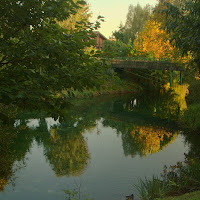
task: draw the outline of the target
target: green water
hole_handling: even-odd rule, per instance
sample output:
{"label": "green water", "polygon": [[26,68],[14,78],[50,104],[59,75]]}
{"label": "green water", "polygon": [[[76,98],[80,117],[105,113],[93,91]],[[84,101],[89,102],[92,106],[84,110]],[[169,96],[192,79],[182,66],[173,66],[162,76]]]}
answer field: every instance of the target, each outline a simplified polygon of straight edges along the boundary
{"label": "green water", "polygon": [[[138,182],[138,178],[150,177],[153,175],[160,175],[164,165],[172,165],[184,160],[184,153],[189,151],[190,144],[185,142],[185,138],[182,133],[182,128],[178,124],[178,120],[186,106],[184,98],[177,94],[177,91],[184,93],[185,89],[178,90],[176,89],[172,90],[168,88],[156,92],[148,91],[142,95],[131,95],[107,96],[90,99],[71,101],[74,105],[68,112],[69,119],[64,121],[55,120],[46,113],[31,112],[21,113],[15,121],[15,127],[11,130],[2,130],[5,132],[7,144],[2,151],[0,161],[1,165],[0,176],[0,200],[62,200],[66,199],[66,195],[63,190],[69,190],[78,189],[82,198],[87,195],[96,200],[118,200],[125,199],[125,196],[134,193],[137,200],[137,192],[132,185]],[[10,134],[15,135],[10,138]]]}

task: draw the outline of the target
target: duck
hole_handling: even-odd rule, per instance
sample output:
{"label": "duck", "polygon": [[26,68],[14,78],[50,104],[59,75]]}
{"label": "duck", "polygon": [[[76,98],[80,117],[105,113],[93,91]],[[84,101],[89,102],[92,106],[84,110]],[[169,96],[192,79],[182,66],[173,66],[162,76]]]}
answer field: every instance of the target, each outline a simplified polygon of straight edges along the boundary
{"label": "duck", "polygon": [[126,195],[126,200],[134,200],[134,195],[132,194],[127,196]]}

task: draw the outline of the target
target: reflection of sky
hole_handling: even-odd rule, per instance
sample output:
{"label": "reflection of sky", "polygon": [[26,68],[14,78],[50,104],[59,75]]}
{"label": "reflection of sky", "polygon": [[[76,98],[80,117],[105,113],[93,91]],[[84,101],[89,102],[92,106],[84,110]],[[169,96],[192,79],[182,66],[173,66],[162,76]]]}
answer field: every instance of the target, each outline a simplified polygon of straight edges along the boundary
{"label": "reflection of sky", "polygon": [[120,23],[121,22],[124,24],[126,20],[126,16],[128,12],[128,8],[130,4],[134,4],[132,5],[136,6],[138,2],[141,6],[145,6],[146,4],[155,5],[157,2],[157,0],[88,0],[88,1],[90,5],[90,9],[93,14],[92,21],[95,21],[98,15],[100,15],[104,16],[105,21],[102,25],[100,30],[107,38],[112,35],[112,31],[118,30]]}
{"label": "reflection of sky", "polygon": [[34,129],[38,127],[39,127],[39,119],[29,119],[27,125],[27,127]]}
{"label": "reflection of sky", "polygon": [[[27,127],[32,128],[30,129],[35,129],[39,127],[40,125],[39,123],[40,119],[29,119],[25,121],[27,122],[26,123]],[[56,125],[57,125],[61,124],[59,123],[59,119],[55,120],[53,118],[49,117],[50,118],[45,118],[45,120],[47,124],[48,133],[50,130],[50,128]],[[20,125],[20,120],[16,120],[14,126],[15,124],[15,127]]]}
{"label": "reflection of sky", "polygon": [[47,124],[48,131],[49,133],[50,129],[52,126],[60,124],[59,121],[59,119],[56,120],[56,121],[52,118],[45,118],[45,120]]}

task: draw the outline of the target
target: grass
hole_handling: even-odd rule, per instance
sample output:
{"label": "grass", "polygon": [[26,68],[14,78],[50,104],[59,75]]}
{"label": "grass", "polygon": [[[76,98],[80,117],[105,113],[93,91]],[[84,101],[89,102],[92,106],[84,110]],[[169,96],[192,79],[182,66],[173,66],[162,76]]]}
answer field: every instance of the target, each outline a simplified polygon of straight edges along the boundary
{"label": "grass", "polygon": [[200,198],[200,191],[195,191],[197,192],[187,193],[185,194],[180,196],[172,197],[158,198],[155,200],[199,200]]}
{"label": "grass", "polygon": [[159,180],[157,177],[153,176],[153,178],[148,180],[146,177],[145,180],[140,180],[139,183],[135,187],[139,193],[140,199],[143,200],[152,200],[158,198],[162,198],[166,196],[178,196],[189,192],[198,191],[200,190],[200,162],[199,157],[195,158],[194,157],[190,155],[190,156],[185,154],[186,158],[184,163],[180,162],[179,161],[176,165],[170,166],[168,169],[165,165],[161,178]]}
{"label": "grass", "polygon": [[149,200],[154,199],[158,197],[162,197],[166,195],[167,192],[169,187],[165,180],[160,180],[155,176],[152,177],[154,178],[150,179],[145,178],[145,180],[140,179],[139,182],[139,184],[135,185],[136,190],[139,192],[140,199],[143,200]]}

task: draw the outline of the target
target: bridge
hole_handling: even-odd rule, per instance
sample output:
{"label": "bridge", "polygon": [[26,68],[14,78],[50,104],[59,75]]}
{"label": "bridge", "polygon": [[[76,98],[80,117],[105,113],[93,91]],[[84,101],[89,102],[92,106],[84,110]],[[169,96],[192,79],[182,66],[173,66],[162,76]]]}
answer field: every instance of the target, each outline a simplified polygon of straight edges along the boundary
{"label": "bridge", "polygon": [[182,84],[182,72],[185,71],[184,67],[179,65],[175,63],[170,62],[170,60],[168,59],[159,59],[141,58],[133,58],[128,60],[122,59],[114,59],[110,60],[111,66],[116,69],[118,68],[123,69],[127,68],[128,69],[145,69],[162,70],[166,70],[171,71],[170,80],[170,86],[172,86],[173,78],[173,71],[180,71],[180,84]]}

